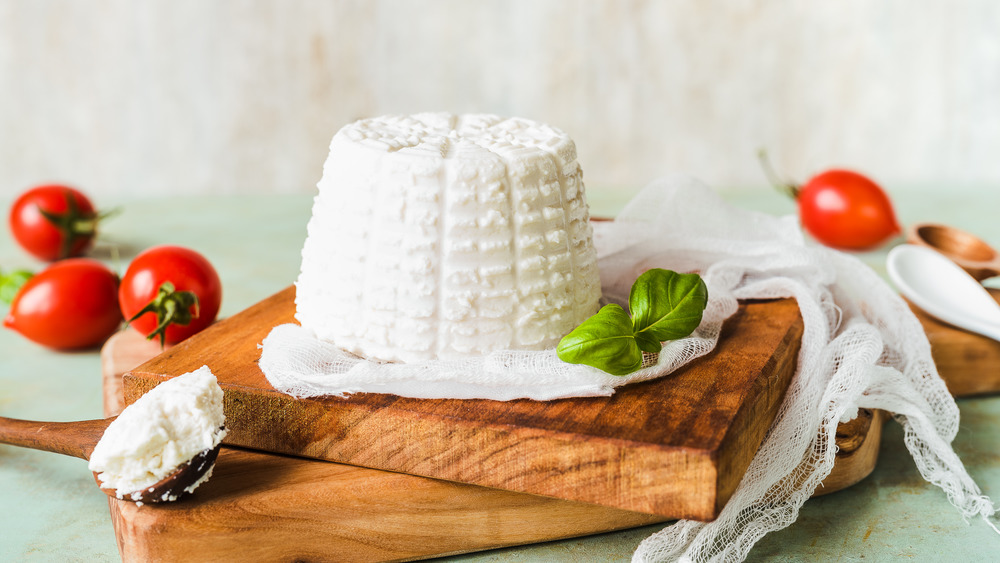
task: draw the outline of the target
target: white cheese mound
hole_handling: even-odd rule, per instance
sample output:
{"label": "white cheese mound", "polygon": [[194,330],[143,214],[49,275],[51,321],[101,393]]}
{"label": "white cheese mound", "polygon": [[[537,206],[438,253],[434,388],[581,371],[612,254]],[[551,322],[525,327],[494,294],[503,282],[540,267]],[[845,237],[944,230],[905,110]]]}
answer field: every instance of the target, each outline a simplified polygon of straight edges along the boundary
{"label": "white cheese mound", "polygon": [[320,338],[352,353],[374,360],[412,362],[470,357],[502,349],[541,350],[554,347],[560,339],[597,310],[601,289],[581,171],[572,139],[553,127],[525,119],[482,115],[428,114],[388,116],[358,121],[341,129],[333,138],[308,227],[296,297],[297,320]]}
{"label": "white cheese mound", "polygon": [[89,469],[97,473],[103,488],[115,490],[119,498],[138,492],[156,483],[200,453],[218,445],[226,434],[224,427],[223,393],[210,369],[206,365],[196,370],[163,382],[130,405],[109,425],[90,457]]}

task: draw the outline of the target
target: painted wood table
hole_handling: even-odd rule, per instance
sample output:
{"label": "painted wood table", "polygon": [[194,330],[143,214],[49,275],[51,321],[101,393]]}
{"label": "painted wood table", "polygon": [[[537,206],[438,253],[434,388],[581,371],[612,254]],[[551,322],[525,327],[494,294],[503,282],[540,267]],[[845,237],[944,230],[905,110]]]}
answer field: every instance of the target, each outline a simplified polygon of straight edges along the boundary
{"label": "painted wood table", "polygon": [[[923,481],[906,451],[899,426],[890,421],[885,427],[878,466],[870,477],[845,491],[809,500],[795,525],[761,539],[751,554],[750,561],[892,559],[938,561],[946,554],[953,560],[989,560],[996,552],[999,539],[981,522],[965,523],[940,490]],[[142,248],[162,243],[186,244],[203,252],[219,269],[225,288],[222,316],[232,315],[287,286],[296,274],[312,195],[287,196],[221,196],[98,202],[106,207],[122,204],[123,213],[108,222],[94,255],[113,264],[112,245],[121,257],[121,265]],[[119,557],[105,496],[97,490],[83,460],[0,445],[0,561],[116,561]],[[102,404],[100,359],[97,351],[66,354],[45,350],[8,331],[0,331],[0,415],[41,420],[73,420],[100,417]],[[661,523],[612,533],[452,557],[453,561],[626,561],[641,540],[663,527]],[[1000,499],[1000,395],[959,400],[963,422],[954,446],[986,494]],[[977,205],[932,191],[895,196],[901,222],[938,221],[960,226],[1000,245],[1000,227],[987,210],[1000,208],[1000,190],[969,191]],[[775,213],[793,213],[793,206],[771,191],[765,190],[728,197],[736,204]],[[629,195],[591,190],[591,207],[596,214],[613,215]],[[0,239],[0,267],[38,267],[5,236]],[[884,251],[858,255],[883,274]]]}

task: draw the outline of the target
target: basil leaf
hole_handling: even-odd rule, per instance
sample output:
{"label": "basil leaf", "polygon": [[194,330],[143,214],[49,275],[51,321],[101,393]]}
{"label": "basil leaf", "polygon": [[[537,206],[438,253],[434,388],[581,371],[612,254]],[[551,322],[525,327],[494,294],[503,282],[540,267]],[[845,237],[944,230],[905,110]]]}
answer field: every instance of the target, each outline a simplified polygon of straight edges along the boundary
{"label": "basil leaf", "polygon": [[0,299],[3,303],[10,304],[21,287],[33,276],[32,272],[25,270],[15,270],[5,274],[0,275]]}
{"label": "basil leaf", "polygon": [[642,354],[633,333],[632,323],[627,313],[619,305],[611,304],[605,306],[596,314],[586,320],[562,339],[557,347],[557,355],[563,361],[568,363],[589,365],[613,375],[625,375],[639,369],[642,364]]}
{"label": "basil leaf", "polygon": [[675,340],[690,335],[700,323],[708,298],[708,292],[705,283],[698,274],[679,274],[670,270],[658,269],[651,269],[640,276],[633,285],[630,293],[629,302],[635,332],[649,335],[659,341]]}
{"label": "basil leaf", "polygon": [[648,332],[638,332],[634,334],[637,344],[642,351],[650,353],[657,353],[661,351],[662,347],[662,342]]}

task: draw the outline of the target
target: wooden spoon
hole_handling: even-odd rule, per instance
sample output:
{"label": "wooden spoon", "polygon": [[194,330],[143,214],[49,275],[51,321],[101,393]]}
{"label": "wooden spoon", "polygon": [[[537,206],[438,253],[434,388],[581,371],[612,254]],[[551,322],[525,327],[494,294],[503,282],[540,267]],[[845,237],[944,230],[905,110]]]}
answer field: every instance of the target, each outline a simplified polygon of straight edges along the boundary
{"label": "wooden spoon", "polygon": [[916,223],[907,230],[907,241],[916,245],[929,247],[943,254],[956,263],[978,281],[1000,275],[1000,254],[989,244],[972,234],[950,226],[933,223]]}
{"label": "wooden spoon", "polygon": [[[38,422],[0,417],[0,444],[4,444],[52,452],[88,460],[113,418],[71,422]],[[220,450],[218,446],[201,452],[153,485],[135,493],[126,495],[124,499],[147,503],[154,503],[174,500],[182,496],[190,486],[198,481],[213,467]],[[94,479],[103,492],[112,497],[121,498],[114,489],[103,488],[95,472]]]}

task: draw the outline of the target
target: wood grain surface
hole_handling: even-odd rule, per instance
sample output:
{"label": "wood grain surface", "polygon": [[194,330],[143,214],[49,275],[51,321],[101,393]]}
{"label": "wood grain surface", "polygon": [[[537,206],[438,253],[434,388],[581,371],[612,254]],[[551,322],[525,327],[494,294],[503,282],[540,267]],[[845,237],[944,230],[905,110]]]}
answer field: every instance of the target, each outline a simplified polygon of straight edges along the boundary
{"label": "wood grain surface", "polygon": [[0,444],[5,444],[57,453],[88,460],[111,421],[106,419],[89,420],[68,422],[48,422],[14,419],[0,416]]}
{"label": "wood grain surface", "polygon": [[[252,544],[249,560],[363,560],[368,561],[412,559],[558,539],[654,523],[664,518],[598,506],[325,462],[224,447],[214,477],[193,496],[175,505],[148,508],[109,498],[123,561],[169,561],[187,559],[224,559]],[[1000,348],[993,341],[937,322],[918,312],[930,340],[939,368],[950,389],[957,395],[1000,391]],[[876,465],[885,412],[863,410],[858,418],[837,428],[837,465],[813,496],[828,494],[861,481]],[[114,336],[102,351],[106,416],[116,415],[125,406],[121,381],[122,373],[160,353],[159,347],[146,342],[136,333],[127,331]]]}
{"label": "wood grain surface", "polygon": [[[960,329],[934,319],[911,304],[911,308],[923,325],[931,346],[931,352],[940,375],[944,380],[953,396],[960,397],[1000,392],[1000,343],[989,338]],[[1000,302],[1000,289],[987,289],[996,301]]]}
{"label": "wood grain surface", "polygon": [[117,416],[124,407],[124,390],[122,378],[125,372],[151,359],[172,346],[168,345],[161,346],[157,340],[148,340],[142,334],[127,326],[123,331],[117,333],[106,341],[101,350],[102,385],[103,397],[103,413],[105,417]]}
{"label": "wood grain surface", "polygon": [[[664,521],[661,517],[598,506],[321,461],[222,447],[212,478],[193,494],[176,503],[142,506],[110,497],[109,505],[123,562],[228,561],[237,553],[245,561],[387,561],[416,559],[546,541],[617,530]],[[116,416],[126,405],[120,391],[122,373],[157,354],[138,333],[128,331],[116,335],[101,349],[106,416]]]}
{"label": "wood grain surface", "polygon": [[[660,522],[665,518],[593,505],[374,470],[334,463],[223,447],[212,479],[180,503],[145,507],[111,498],[109,504],[122,561],[228,560],[236,552],[244,553],[246,560],[385,561],[431,557],[600,533]],[[838,430],[837,443],[840,448],[836,466],[817,494],[826,494],[859,481],[874,468],[881,428],[864,410],[862,417]],[[101,349],[106,416],[117,416],[125,406],[120,379],[126,371],[160,353],[159,346],[151,346],[138,333],[129,330],[116,335]]]}
{"label": "wood grain surface", "polygon": [[872,473],[877,463],[883,427],[883,423],[889,417],[884,411],[878,410],[860,409],[858,417],[848,422],[839,424],[835,438],[837,449],[834,468],[812,495],[821,496],[842,490],[856,484]]}
{"label": "wood grain surface", "polygon": [[802,325],[794,300],[747,303],[725,325],[718,349],[669,377],[624,388],[610,398],[584,398],[553,401],[417,400],[388,395],[360,394],[345,398],[297,400],[272,390],[257,365],[258,345],[274,325],[293,321],[294,288],[290,287],[165,352],[125,375],[125,398],[128,403],[164,380],[208,364],[223,386],[230,444],[509,490],[591,503],[674,518],[713,519],[731,495],[767,431],[795,368]]}
{"label": "wood grain surface", "polygon": [[174,503],[138,506],[130,502],[108,498],[121,556],[124,562],[231,561],[235,557],[245,561],[388,561],[416,559],[519,545],[628,528],[663,521],[659,517],[598,506],[338,464],[223,447],[211,479],[188,498]]}

